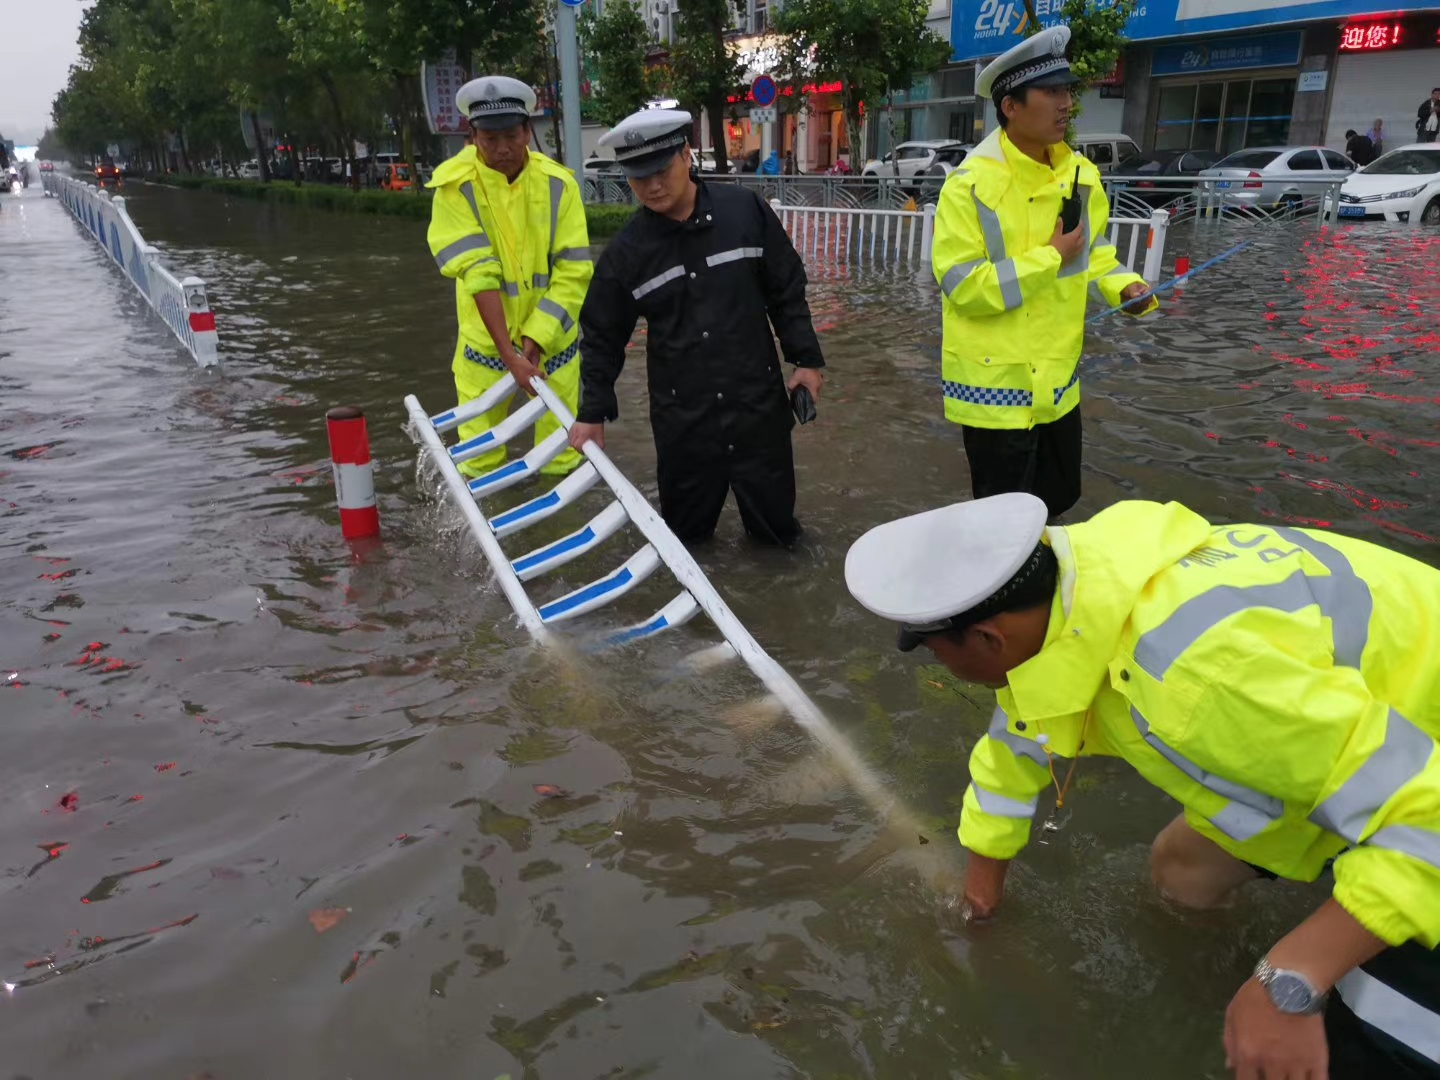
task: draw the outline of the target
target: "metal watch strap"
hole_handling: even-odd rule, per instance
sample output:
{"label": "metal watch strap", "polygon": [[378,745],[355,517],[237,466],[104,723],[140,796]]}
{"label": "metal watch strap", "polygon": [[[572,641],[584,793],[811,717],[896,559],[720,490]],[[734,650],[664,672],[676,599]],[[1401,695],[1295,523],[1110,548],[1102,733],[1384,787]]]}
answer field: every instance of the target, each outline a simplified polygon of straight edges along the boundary
{"label": "metal watch strap", "polygon": [[[1264,989],[1277,1009],[1290,1015],[1316,1015],[1324,1010],[1328,995],[1319,991],[1308,977],[1297,971],[1275,967],[1267,956],[1261,958],[1254,969],[1253,976]],[[1309,992],[1310,1002],[1303,1008],[1297,1010],[1279,999],[1272,987],[1282,975],[1287,981],[1292,979],[1297,981]]]}

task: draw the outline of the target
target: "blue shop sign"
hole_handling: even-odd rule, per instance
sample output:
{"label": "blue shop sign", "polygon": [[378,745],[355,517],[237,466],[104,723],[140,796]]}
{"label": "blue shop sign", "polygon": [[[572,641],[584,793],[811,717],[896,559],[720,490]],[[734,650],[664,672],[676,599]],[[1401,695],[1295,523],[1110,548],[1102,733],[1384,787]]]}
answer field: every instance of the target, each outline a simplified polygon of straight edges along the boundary
{"label": "blue shop sign", "polygon": [[1297,65],[1300,56],[1301,36],[1299,30],[1211,41],[1202,40],[1155,47],[1152,58],[1151,73],[1157,76],[1188,74],[1250,68],[1286,67]]}
{"label": "blue shop sign", "polygon": [[[1143,0],[1125,28],[1131,41],[1142,42],[1185,37],[1196,37],[1321,21],[1339,22],[1369,15],[1390,15],[1396,11],[1393,0],[1323,0],[1316,2],[1289,0]],[[953,58],[956,62],[996,56],[1027,37],[1027,14],[1024,0],[952,0],[951,35]],[[1038,23],[1046,27],[1060,22],[1064,0],[1033,0]],[[1423,0],[1406,11],[1436,10],[1440,5],[1436,0]]]}

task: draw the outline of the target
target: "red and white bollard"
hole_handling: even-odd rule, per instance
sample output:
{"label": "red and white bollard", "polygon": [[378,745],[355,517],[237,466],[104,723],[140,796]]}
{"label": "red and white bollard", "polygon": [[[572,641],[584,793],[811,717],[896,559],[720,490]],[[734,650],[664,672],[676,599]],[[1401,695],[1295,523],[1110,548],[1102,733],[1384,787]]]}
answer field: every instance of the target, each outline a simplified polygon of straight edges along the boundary
{"label": "red and white bollard", "polygon": [[373,470],[366,423],[363,412],[356,406],[330,408],[326,416],[334,480],[344,538],[351,540],[379,536],[380,530],[374,489]]}
{"label": "red and white bollard", "polygon": [[1188,256],[1177,256],[1175,263],[1175,277],[1180,278],[1186,276],[1190,270],[1190,260]]}

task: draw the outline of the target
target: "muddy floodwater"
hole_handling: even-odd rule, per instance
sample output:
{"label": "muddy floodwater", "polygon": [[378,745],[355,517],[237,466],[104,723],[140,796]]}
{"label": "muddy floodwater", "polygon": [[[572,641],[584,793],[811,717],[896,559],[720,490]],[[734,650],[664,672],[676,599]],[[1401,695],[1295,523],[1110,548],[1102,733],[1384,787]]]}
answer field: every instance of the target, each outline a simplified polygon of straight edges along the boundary
{"label": "muddy floodwater", "polygon": [[[437,412],[452,402],[453,297],[425,250],[423,223],[315,212],[138,185],[126,193],[139,226],[179,266],[208,280],[224,364],[201,372],[88,236],[36,187],[0,203],[0,980],[0,1080],[244,1078],[930,1078],[1095,1080],[1223,1077],[1222,1009],[1259,954],[1324,895],[1324,886],[1257,885],[1231,910],[1199,916],[1168,909],[1147,882],[1148,842],[1176,808],[1116,762],[1082,762],[1063,829],[1020,861],[1002,919],[966,932],[945,918],[942,903],[970,747],[986,725],[993,697],[893,649],[893,632],[850,601],[841,574],[847,545],[876,522],[969,496],[959,432],[940,415],[938,292],[927,273],[893,268],[814,271],[811,300],[830,368],[818,423],[795,433],[804,542],[790,555],[746,543],[732,504],[698,558],[742,620],[822,707],[921,828],[902,836],[846,785],[801,729],[768,713],[759,684],[741,667],[681,677],[676,662],[719,637],[705,620],[619,654],[537,653],[401,430],[406,392]],[[1084,371],[1085,515],[1121,498],[1178,499],[1215,519],[1331,526],[1435,563],[1440,535],[1440,232],[1300,223],[1276,228],[1178,227],[1169,243],[1197,264],[1245,239],[1248,247],[1196,277],[1152,322],[1105,318],[1091,326]],[[359,561],[339,536],[322,415],[343,402],[368,413],[385,546]],[[632,353],[608,448],[652,497],[653,464],[640,355]],[[631,536],[571,564],[534,594],[547,599],[608,571],[639,544]],[[642,618],[674,594],[660,575],[576,631]]]}

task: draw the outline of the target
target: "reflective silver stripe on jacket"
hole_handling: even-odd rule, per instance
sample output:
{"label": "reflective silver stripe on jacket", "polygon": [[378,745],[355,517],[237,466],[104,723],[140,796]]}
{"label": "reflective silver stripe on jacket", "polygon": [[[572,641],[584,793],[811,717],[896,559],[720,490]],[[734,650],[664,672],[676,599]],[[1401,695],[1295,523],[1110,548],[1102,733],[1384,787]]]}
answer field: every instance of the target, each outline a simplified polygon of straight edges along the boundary
{"label": "reflective silver stripe on jacket", "polygon": [[448,245],[435,255],[435,261],[438,267],[442,269],[454,258],[469,251],[486,249],[491,245],[485,232],[481,233],[464,237]]}
{"label": "reflective silver stripe on jacket", "polygon": [[520,294],[520,287],[518,282],[503,281],[501,285],[501,289],[505,295],[514,298],[518,298]]}
{"label": "reflective silver stripe on jacket", "polygon": [[706,260],[707,266],[712,267],[749,258],[764,258],[764,249],[760,247],[741,247],[724,251],[708,256]]}
{"label": "reflective silver stripe on jacket", "polygon": [[548,287],[551,279],[549,274],[545,273],[535,273],[532,278],[532,286],[537,289],[543,289]]}
{"label": "reflective silver stripe on jacket", "polygon": [[942,291],[948,299],[956,289],[977,268],[983,265],[986,260],[980,259],[954,265],[944,274],[941,283]]}
{"label": "reflective silver stripe on jacket", "polygon": [[480,215],[472,182],[466,180],[460,187],[461,192],[469,204],[477,224],[484,225]]}
{"label": "reflective silver stripe on jacket", "polygon": [[990,738],[1004,745],[1014,756],[1027,758],[1044,768],[1049,768],[1049,763],[1043,748],[1032,740],[1011,732],[1008,728],[1009,717],[998,705],[993,713],[987,733]]}
{"label": "reflective silver stripe on jacket", "polygon": [[[1002,227],[997,214],[983,203],[972,187],[972,195],[985,242],[989,261],[996,265],[1003,302],[1007,311],[1017,308],[1024,301],[1013,262],[1007,259]],[[1008,269],[1002,269],[1002,264],[1008,264]]]}
{"label": "reflective silver stripe on jacket", "polygon": [[[1292,614],[1314,603],[1332,623],[1335,663],[1358,669],[1368,640],[1368,624],[1374,604],[1367,585],[1355,574],[1348,560],[1335,548],[1311,536],[1289,528],[1277,528],[1276,536],[1307,551],[1331,572],[1328,577],[1308,576],[1299,570],[1281,582],[1239,587],[1219,586],[1183,602],[1164,623],[1140,636],[1135,649],[1136,661],[1153,677],[1162,681],[1170,666],[1201,636],[1224,619],[1252,607],[1269,607]],[[1235,530],[1230,533],[1232,545],[1250,548],[1262,542],[1267,534],[1261,533],[1252,541],[1239,542]]]}
{"label": "reflective silver stripe on jacket", "polygon": [[552,262],[564,261],[591,262],[592,256],[589,248],[568,248],[555,251],[552,255]]}
{"label": "reflective silver stripe on jacket", "polygon": [[1080,193],[1081,205],[1081,217],[1080,224],[1083,231],[1082,235],[1083,243],[1079,255],[1069,263],[1062,266],[1057,275],[1058,279],[1088,272],[1091,246],[1091,226],[1089,212],[1089,188],[1085,185],[1076,185],[1075,190]]}
{"label": "reflective silver stripe on jacket", "polygon": [[557,302],[545,297],[538,302],[538,309],[559,321],[563,331],[567,332],[575,326],[573,320],[567,311]]}
{"label": "reflective silver stripe on jacket", "polygon": [[974,792],[981,808],[985,813],[993,816],[1020,819],[1033,818],[1038,805],[1038,796],[1026,802],[991,792],[972,781],[971,788]]}
{"label": "reflective silver stripe on jacket", "polygon": [[1336,983],[1336,989],[1343,1001],[1359,1018],[1430,1060],[1440,1064],[1440,1016],[1359,968],[1354,968]]}
{"label": "reflective silver stripe on jacket", "polygon": [[1237,842],[1248,840],[1283,816],[1284,806],[1282,800],[1258,792],[1208,772],[1170,747],[1151,731],[1148,722],[1133,704],[1131,710],[1132,720],[1145,742],[1173,765],[1202,786],[1229,801],[1228,805],[1210,819],[1212,824]]}
{"label": "reflective silver stripe on jacket", "polygon": [[1334,659],[1337,664],[1358,669],[1368,640],[1368,625],[1374,604],[1368,586],[1355,573],[1347,558],[1335,548],[1316,538],[1290,528],[1282,527],[1275,530],[1280,537],[1304,549],[1331,572],[1328,578],[1310,578],[1310,585],[1324,614],[1331,619],[1333,626]]}
{"label": "reflective silver stripe on jacket", "polygon": [[633,298],[638,300],[671,281],[684,276],[686,272],[683,266],[675,266],[640,285],[632,291]]}
{"label": "reflective silver stripe on jacket", "polygon": [[1398,825],[1382,827],[1365,842],[1370,846],[1401,852],[1440,869],[1440,833],[1413,826]]}
{"label": "reflective silver stripe on jacket", "polygon": [[1377,811],[1407,783],[1423,770],[1436,744],[1429,735],[1392,708],[1387,717],[1384,740],[1335,792],[1319,804],[1309,816],[1311,822],[1354,843],[1359,843],[1366,826]]}

